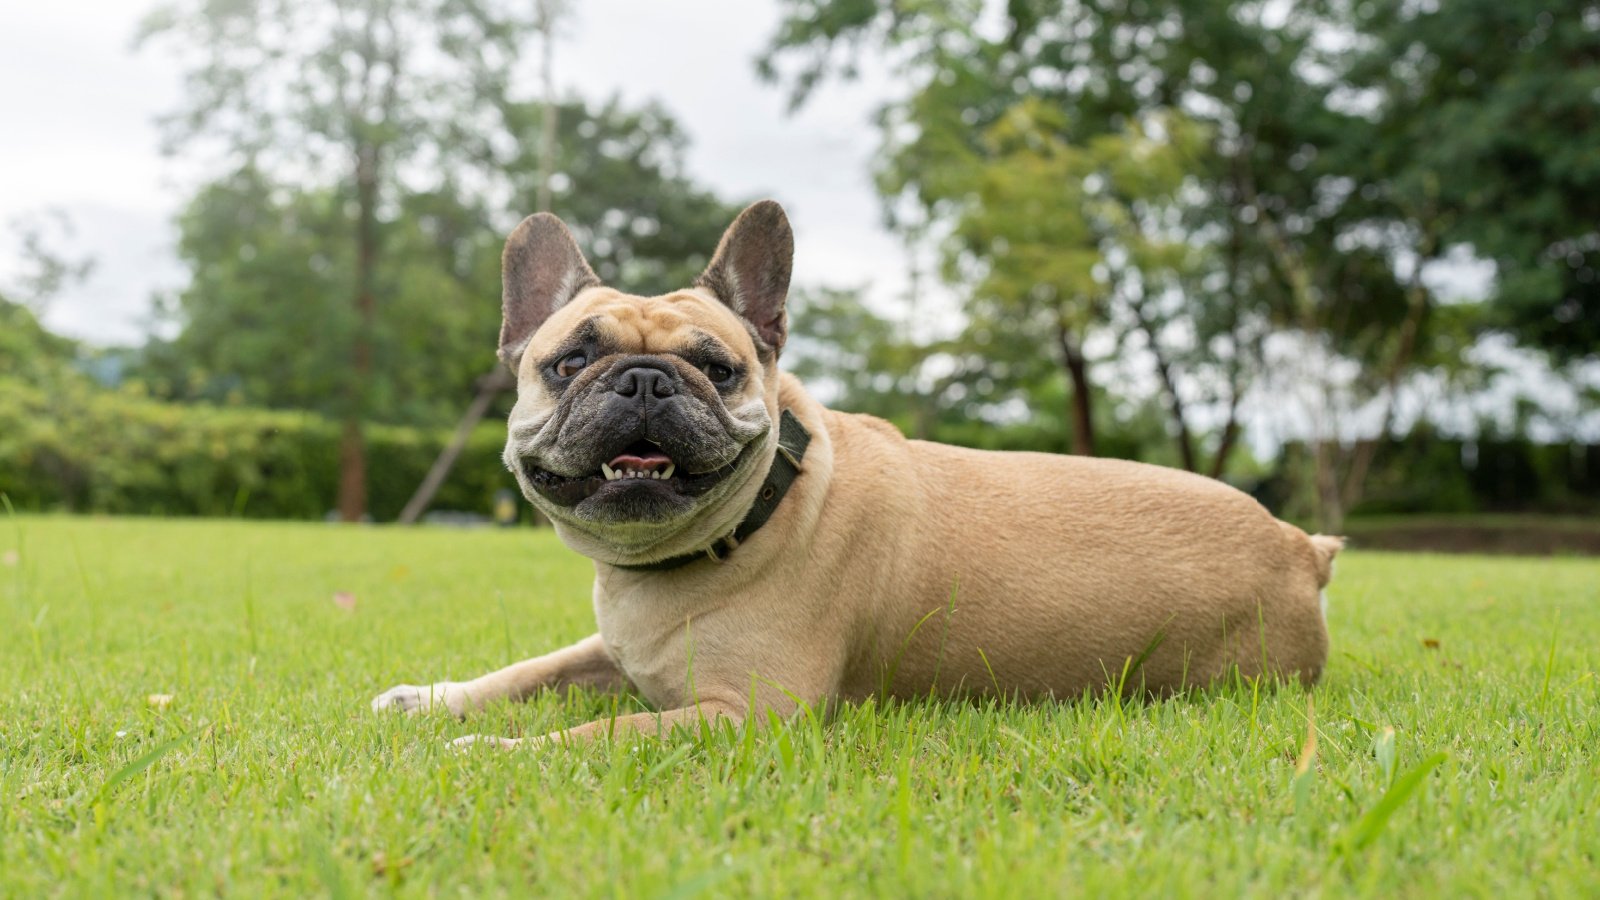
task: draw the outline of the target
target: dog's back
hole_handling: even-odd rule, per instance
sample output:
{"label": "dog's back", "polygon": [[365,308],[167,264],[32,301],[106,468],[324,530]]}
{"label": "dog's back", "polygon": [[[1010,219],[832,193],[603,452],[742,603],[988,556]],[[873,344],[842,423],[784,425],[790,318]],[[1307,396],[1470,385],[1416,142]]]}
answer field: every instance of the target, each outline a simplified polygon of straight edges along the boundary
{"label": "dog's back", "polygon": [[833,515],[872,517],[891,513],[906,523],[893,550],[876,561],[869,583],[878,596],[862,605],[876,612],[861,620],[874,633],[857,658],[875,661],[846,682],[882,681],[887,658],[895,693],[959,690],[1070,696],[1116,684],[1165,692],[1212,681],[1236,667],[1242,675],[1293,675],[1308,683],[1321,674],[1328,642],[1318,597],[1341,541],[1307,534],[1272,517],[1257,501],[1220,482],[1181,471],[1126,461],[1044,454],[987,452],[904,439],[885,423],[868,417],[828,413],[835,455],[828,507]]}

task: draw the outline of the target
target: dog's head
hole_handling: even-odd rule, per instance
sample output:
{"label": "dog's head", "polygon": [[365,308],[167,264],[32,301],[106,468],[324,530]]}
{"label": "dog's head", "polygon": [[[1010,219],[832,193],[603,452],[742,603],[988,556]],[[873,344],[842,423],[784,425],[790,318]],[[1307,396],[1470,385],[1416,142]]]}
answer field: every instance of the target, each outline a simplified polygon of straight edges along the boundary
{"label": "dog's head", "polygon": [[751,503],[776,451],[777,357],[786,337],[785,303],[792,263],[793,237],[787,218],[779,204],[764,200],[743,211],[726,231],[710,264],[693,286],[652,298],[625,294],[601,285],[563,222],[546,212],[525,219],[507,241],[503,259],[503,320],[499,355],[517,373],[518,399],[511,414],[504,458],[528,499],[551,519],[565,543],[584,554],[611,563],[649,562],[701,548],[734,529]]}

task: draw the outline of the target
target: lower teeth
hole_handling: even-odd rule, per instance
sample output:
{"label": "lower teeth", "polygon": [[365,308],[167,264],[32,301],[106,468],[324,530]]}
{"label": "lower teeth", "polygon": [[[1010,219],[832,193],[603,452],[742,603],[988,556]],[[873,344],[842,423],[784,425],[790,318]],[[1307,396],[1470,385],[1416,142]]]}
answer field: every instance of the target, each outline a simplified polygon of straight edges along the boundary
{"label": "lower teeth", "polygon": [[613,470],[606,466],[602,466],[602,475],[605,480],[610,481],[629,479],[670,480],[672,473],[672,468],[661,472],[633,470]]}

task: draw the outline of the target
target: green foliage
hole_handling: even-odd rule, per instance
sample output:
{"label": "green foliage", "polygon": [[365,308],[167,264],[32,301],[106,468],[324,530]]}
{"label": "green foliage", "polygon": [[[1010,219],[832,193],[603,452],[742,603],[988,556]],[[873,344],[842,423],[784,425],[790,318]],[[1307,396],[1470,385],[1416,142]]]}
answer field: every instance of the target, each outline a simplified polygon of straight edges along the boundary
{"label": "green foliage", "polygon": [[[1530,513],[1600,515],[1600,446],[1577,443],[1538,443],[1524,436],[1498,435],[1489,429],[1471,442],[1439,435],[1425,426],[1402,438],[1383,442],[1377,449],[1361,502],[1350,512],[1360,515],[1413,515],[1433,513]],[[1255,489],[1260,499],[1271,508],[1293,518],[1309,519],[1315,511],[1301,505],[1303,492],[1293,481],[1306,475],[1307,446],[1294,442],[1284,448],[1274,467]]]}
{"label": "green foliage", "polygon": [[[337,486],[339,429],[336,423],[315,414],[157,402],[133,390],[108,391],[77,377],[46,391],[34,382],[0,376],[0,489],[21,509],[152,515],[241,516],[255,518],[322,518],[333,505]],[[446,432],[394,426],[372,426],[368,433],[372,516],[379,521],[395,518],[448,438]],[[488,513],[496,491],[515,487],[499,458],[504,436],[503,426],[485,423],[474,433],[434,507]]]}
{"label": "green foliage", "polygon": [[[688,286],[707,264],[723,232],[744,205],[725,201],[687,176],[683,159],[689,140],[673,116],[657,102],[630,108],[614,97],[601,105],[572,101],[556,105],[558,141],[550,210],[568,222],[600,280],[623,291],[652,295]],[[515,150],[496,164],[513,189],[510,210],[519,216],[534,211],[541,173],[536,151],[543,113],[542,104],[509,104],[505,114]]]}
{"label": "green foliage", "polygon": [[[993,330],[972,329],[956,338],[923,343],[908,340],[906,329],[866,306],[857,291],[838,289],[801,290],[791,297],[791,338],[783,362],[833,408],[877,416],[893,423],[910,437],[984,449],[1059,452],[1070,443],[1064,417],[1054,413],[1069,404],[1067,379],[1048,357],[1042,359]],[[1096,422],[1106,455],[1174,463],[1158,411],[1102,392],[1095,403]]]}
{"label": "green foliage", "polygon": [[[1348,131],[1348,121],[1322,104],[1328,89],[1308,82],[1302,64],[1326,12],[1319,3],[1267,15],[1258,4],[1165,2],[1128,5],[1035,0],[1005,4],[1003,18],[980,30],[977,4],[959,0],[913,4],[793,1],[762,65],[774,77],[789,76],[801,98],[823,77],[849,74],[855,53],[890,53],[911,89],[882,111],[885,146],[878,180],[893,221],[937,235],[947,234],[945,275],[964,291],[972,335],[994,334],[1020,355],[1058,359],[1070,372],[1087,347],[1114,345],[1114,356],[1140,360],[1159,385],[1178,455],[1186,466],[1199,469],[1197,420],[1184,403],[1218,409],[1228,423],[1260,367],[1264,337],[1273,324],[1298,323],[1283,268],[1260,225],[1269,217],[1295,223],[1273,235],[1331,248],[1334,233],[1317,229],[1323,196],[1302,170],[1321,145]],[[1213,464],[1219,472],[1236,438],[1236,425],[1224,425]]]}
{"label": "green foliage", "polygon": [[44,328],[27,307],[0,296],[0,371],[10,376],[35,381],[54,381],[64,376],[76,354],[76,345],[71,341],[56,335]]}
{"label": "green foliage", "polygon": [[[0,637],[0,773],[0,896],[204,895],[977,897],[1056,896],[1588,896],[1596,885],[1591,814],[1600,804],[1596,661],[1590,636],[1600,631],[1600,562],[1347,553],[1330,590],[1333,654],[1313,706],[1303,690],[1236,684],[1169,700],[1088,699],[1024,705],[873,701],[751,730],[719,730],[528,751],[452,754],[445,742],[462,734],[531,734],[644,707],[639,698],[572,689],[454,719],[371,715],[369,697],[396,683],[473,676],[592,634],[591,565],[544,531],[347,528],[299,524],[23,517],[1,520],[0,603],[8,622]],[[1316,752],[1296,775],[1309,730]]]}
{"label": "green foliage", "polygon": [[[192,273],[191,282],[166,305],[167,318],[181,329],[172,341],[151,341],[136,372],[160,397],[336,413],[341,409],[341,387],[349,376],[349,348],[359,324],[356,309],[347,301],[355,290],[356,248],[345,236],[349,224],[338,191],[303,191],[275,183],[259,170],[247,169],[202,188],[180,219],[179,254]],[[376,274],[383,313],[374,326],[367,417],[373,421],[437,425],[453,421],[471,395],[475,379],[491,368],[498,324],[498,251],[482,215],[448,191],[406,194],[393,221],[382,228],[389,263]]]}
{"label": "green foliage", "polygon": [[[180,218],[179,255],[192,272],[190,283],[164,303],[165,318],[178,329],[175,339],[150,342],[134,372],[155,394],[171,399],[338,413],[358,318],[348,299],[356,289],[357,261],[342,192],[283,183],[249,166],[200,189]],[[386,264],[375,275],[382,313],[373,326],[366,418],[372,421],[444,427],[460,415],[479,378],[497,364],[494,353],[499,325],[500,255],[504,217],[449,179],[434,189],[401,192],[394,215],[379,225],[378,235]],[[571,222],[601,278],[623,290],[656,293],[687,285],[698,274],[737,209],[689,181],[681,169],[685,137],[672,117],[655,105],[631,110],[614,101],[595,108],[576,102],[559,106],[559,190],[552,191],[554,211]],[[540,172],[529,148],[537,144],[541,109],[535,104],[510,104],[505,115],[517,150],[495,167],[510,182],[512,211],[531,210]]]}
{"label": "green foliage", "polygon": [[[289,332],[288,357],[299,358],[293,391],[318,396],[317,409],[337,413],[342,423],[340,517],[353,522],[367,513],[366,453],[361,431],[373,416],[392,417],[402,407],[427,406],[428,396],[414,402],[407,387],[451,382],[450,372],[399,376],[422,358],[391,352],[397,342],[409,353],[437,338],[427,332],[406,332],[404,290],[437,288],[443,281],[408,277],[405,240],[384,232],[410,195],[452,191],[459,184],[485,181],[492,173],[492,149],[507,136],[499,120],[511,69],[534,22],[531,10],[489,0],[170,0],[147,18],[140,38],[161,41],[184,72],[185,98],[167,122],[170,146],[221,150],[250,177],[259,170],[309,201],[307,247],[293,248],[297,235],[280,230],[260,248],[291,266],[291,277],[323,289],[302,299],[327,314],[308,316]],[[237,270],[224,263],[220,272],[197,271],[201,284],[190,305],[243,286],[245,302],[277,298],[270,286],[237,285]],[[264,217],[247,211],[245,221],[273,223],[279,210],[308,211],[298,198],[276,199]],[[473,322],[470,309],[450,309],[455,290],[427,299],[444,305],[447,323]],[[255,341],[248,341],[248,363],[273,357]],[[229,377],[213,358],[201,378]],[[185,241],[190,249],[207,242],[190,233]],[[246,375],[256,385],[265,383],[257,371]],[[390,365],[380,368],[377,357],[388,352]],[[206,334],[193,343],[209,351]],[[231,311],[215,318],[239,322]]]}
{"label": "green foliage", "polygon": [[1369,148],[1370,164],[1391,168],[1397,190],[1425,199],[1438,211],[1445,241],[1471,243],[1475,253],[1498,267],[1493,324],[1505,327],[1530,346],[1549,350],[1559,360],[1593,358],[1600,349],[1600,240],[1596,212],[1600,207],[1600,125],[1594,112],[1600,95],[1600,7],[1590,0],[1450,0],[1420,5],[1389,0],[1354,7],[1366,16],[1355,24],[1371,38],[1352,66],[1351,82],[1381,97],[1380,142]]}
{"label": "green foliage", "polygon": [[[1139,3],[1014,0],[998,6],[963,0],[789,0],[760,67],[803,99],[826,77],[851,77],[862,54],[887,59],[906,88],[883,107],[879,184],[890,220],[911,239],[944,239],[945,276],[961,293],[970,336],[999,335],[991,368],[963,368],[975,379],[1015,370],[1007,352],[1060,359],[1074,378],[1075,432],[1088,431],[1086,371],[1136,402],[1158,399],[1180,464],[1220,474],[1238,437],[1239,405],[1266,370],[1268,349],[1292,357],[1267,403],[1293,403],[1301,437],[1320,447],[1299,479],[1322,527],[1336,529],[1345,509],[1359,502],[1374,448],[1397,428],[1396,400],[1424,369],[1464,392],[1465,351],[1487,330],[1506,329],[1561,360],[1589,358],[1600,345],[1600,235],[1595,224],[1600,177],[1594,98],[1600,95],[1600,12],[1592,2],[1282,3],[1153,0]],[[1471,253],[1497,264],[1491,303],[1463,304],[1436,295],[1432,266]],[[1015,382],[1013,394],[1040,415],[1042,391]],[[1074,452],[1094,450],[1074,434]]]}

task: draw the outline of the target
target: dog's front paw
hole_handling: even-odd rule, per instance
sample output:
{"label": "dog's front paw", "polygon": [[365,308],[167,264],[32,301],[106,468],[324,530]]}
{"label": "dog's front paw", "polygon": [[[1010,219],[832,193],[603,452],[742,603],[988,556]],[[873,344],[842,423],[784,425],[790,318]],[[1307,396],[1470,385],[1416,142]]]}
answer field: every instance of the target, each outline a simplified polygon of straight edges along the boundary
{"label": "dog's front paw", "polygon": [[470,698],[463,684],[454,682],[439,682],[431,685],[416,686],[412,685],[399,685],[384,692],[373,699],[371,703],[373,711],[395,710],[410,714],[415,714],[439,709],[461,718],[471,707]]}
{"label": "dog's front paw", "polygon": [[525,743],[537,744],[540,739],[515,739],[484,735],[468,735],[451,741],[449,745],[451,749],[457,752],[464,752],[480,748],[486,748],[506,750],[515,749]]}

